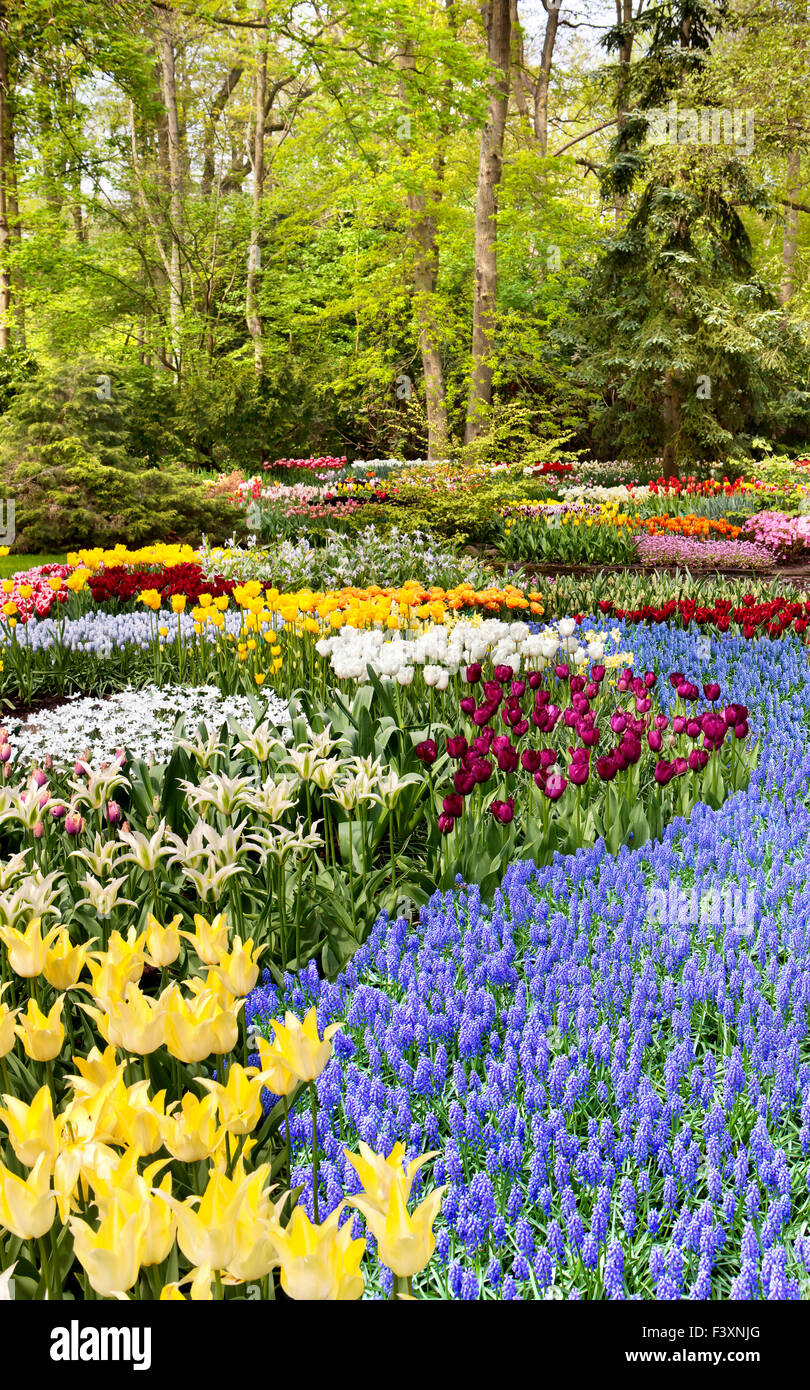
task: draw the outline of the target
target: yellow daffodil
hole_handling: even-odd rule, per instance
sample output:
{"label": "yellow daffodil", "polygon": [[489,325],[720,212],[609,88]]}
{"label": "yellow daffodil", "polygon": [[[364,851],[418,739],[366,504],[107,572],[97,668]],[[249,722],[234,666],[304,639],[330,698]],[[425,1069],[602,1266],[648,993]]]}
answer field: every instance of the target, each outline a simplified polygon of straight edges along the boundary
{"label": "yellow daffodil", "polygon": [[26,1054],[34,1060],[41,1062],[51,1061],[58,1056],[64,1043],[65,1029],[61,1021],[61,1017],[65,996],[61,994],[47,1015],[43,1013],[35,999],[29,999],[26,1012],[21,1015],[16,1027],[16,1031],[23,1044]]}

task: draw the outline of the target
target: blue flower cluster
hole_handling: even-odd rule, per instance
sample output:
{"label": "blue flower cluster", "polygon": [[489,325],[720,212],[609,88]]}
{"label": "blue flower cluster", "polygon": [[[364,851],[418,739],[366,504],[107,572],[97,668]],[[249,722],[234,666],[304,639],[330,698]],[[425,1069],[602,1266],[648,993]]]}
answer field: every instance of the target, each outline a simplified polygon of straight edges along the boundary
{"label": "blue flower cluster", "polygon": [[[323,1211],[359,1186],[342,1150],[363,1140],[384,1153],[399,1139],[411,1155],[436,1148],[440,1155],[417,1178],[415,1196],[430,1182],[449,1184],[437,1230],[437,1256],[420,1280],[421,1295],[449,1298],[797,1299],[810,1270],[810,879],[810,667],[799,641],[714,637],[710,656],[696,633],[634,627],[622,636],[640,666],[721,681],[724,697],[746,703],[761,752],[750,785],[715,812],[704,806],[669,826],[661,842],[609,856],[602,843],[540,869],[526,862],[511,865],[491,905],[462,882],[420,911],[418,921],[378,919],[371,936],[335,982],[320,980],[313,965],[280,996],[267,981],[247,1001],[252,1028],[270,1033],[273,1014],[318,1004],[320,1025],[341,1019],[345,1026],[318,1084]],[[294,1179],[310,1212],[310,1115],[302,1102],[293,1117]]]}

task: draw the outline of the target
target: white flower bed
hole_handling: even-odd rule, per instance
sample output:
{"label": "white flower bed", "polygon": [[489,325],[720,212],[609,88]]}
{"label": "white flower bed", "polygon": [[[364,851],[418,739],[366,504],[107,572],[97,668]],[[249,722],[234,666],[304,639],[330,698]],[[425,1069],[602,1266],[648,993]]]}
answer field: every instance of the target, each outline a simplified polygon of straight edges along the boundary
{"label": "white flower bed", "polygon": [[15,763],[41,762],[50,754],[56,767],[68,767],[84,756],[95,765],[111,761],[122,747],[133,759],[166,763],[178,742],[178,721],[183,720],[185,736],[194,736],[200,723],[215,732],[230,718],[252,731],[262,719],[277,727],[284,742],[292,738],[288,705],[271,694],[262,696],[258,702],[264,711],[258,720],[246,696],[224,696],[215,686],[158,688],[153,685],[138,689],[130,687],[108,698],[72,697],[57,707],[32,713],[25,721],[10,721],[7,726]]}

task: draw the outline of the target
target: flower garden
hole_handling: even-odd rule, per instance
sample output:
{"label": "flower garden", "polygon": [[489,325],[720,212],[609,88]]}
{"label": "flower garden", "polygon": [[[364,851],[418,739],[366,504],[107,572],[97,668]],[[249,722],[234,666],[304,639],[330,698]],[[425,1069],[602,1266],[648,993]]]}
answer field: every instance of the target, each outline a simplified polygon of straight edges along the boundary
{"label": "flower garden", "polygon": [[810,825],[810,595],[801,570],[810,541],[810,478],[805,460],[764,464],[751,477],[643,478],[618,465],[461,466],[289,458],[212,485],[232,499],[235,538],[225,546],[169,544],[72,552],[44,565],[9,555],[0,611],[0,1286],[21,1299],[791,1300],[806,1297],[810,1275],[810,945],[805,858]]}

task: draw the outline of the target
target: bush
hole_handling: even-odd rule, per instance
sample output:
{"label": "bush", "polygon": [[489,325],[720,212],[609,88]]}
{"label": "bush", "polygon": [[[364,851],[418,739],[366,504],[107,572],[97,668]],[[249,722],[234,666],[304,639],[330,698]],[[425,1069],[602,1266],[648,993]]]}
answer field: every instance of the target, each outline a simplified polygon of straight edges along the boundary
{"label": "bush", "polygon": [[4,488],[16,501],[16,552],[126,543],[134,546],[150,540],[181,540],[195,544],[205,532],[214,540],[224,539],[242,524],[228,501],[214,497],[180,465],[151,466],[134,453],[126,389],[110,382],[109,395],[96,367],[86,365],[56,374],[40,374],[21,387],[0,426],[0,468]]}

